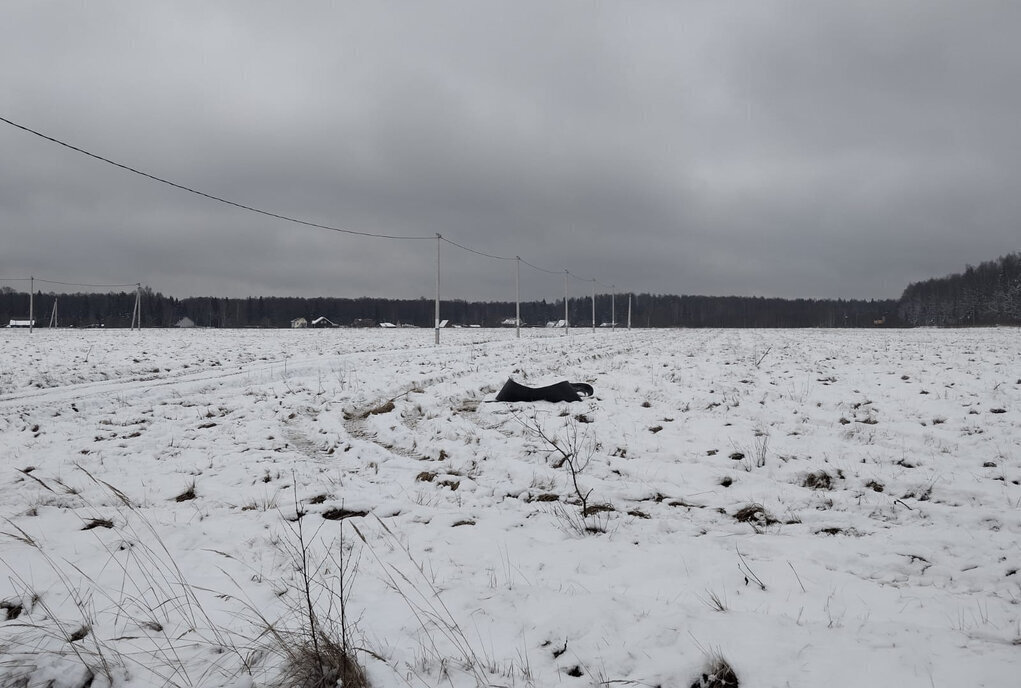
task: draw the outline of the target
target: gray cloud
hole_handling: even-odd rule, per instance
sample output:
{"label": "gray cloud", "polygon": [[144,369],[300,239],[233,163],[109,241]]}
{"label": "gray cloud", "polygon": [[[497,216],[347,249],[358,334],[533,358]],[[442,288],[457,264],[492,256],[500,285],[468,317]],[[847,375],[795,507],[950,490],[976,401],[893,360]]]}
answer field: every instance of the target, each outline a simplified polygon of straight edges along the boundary
{"label": "gray cloud", "polygon": [[[319,223],[372,232],[431,236],[437,232],[484,252],[512,256],[635,291],[852,298],[895,298],[909,281],[935,276],[1018,249],[1021,50],[1014,39],[1021,9],[1001,2],[796,2],[623,4],[438,2],[397,9],[378,3],[238,2],[215,3],[9,3],[0,10],[0,114],[111,158],[226,198]],[[431,296],[436,244],[348,237],[242,212],[147,181],[2,125],[0,179],[0,278],[33,274],[69,281],[142,281],[168,294],[256,294]],[[448,297],[507,299],[513,296],[513,266],[443,246],[444,292]],[[556,299],[563,291],[562,278],[524,269],[522,297]],[[592,284],[573,280],[571,293],[588,294]]]}

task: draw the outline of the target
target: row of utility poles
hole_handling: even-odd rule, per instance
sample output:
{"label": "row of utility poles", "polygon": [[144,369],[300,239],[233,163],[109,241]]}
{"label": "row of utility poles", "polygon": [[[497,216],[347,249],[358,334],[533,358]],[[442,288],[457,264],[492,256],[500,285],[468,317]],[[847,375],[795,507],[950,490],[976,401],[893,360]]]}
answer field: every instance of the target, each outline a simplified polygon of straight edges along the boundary
{"label": "row of utility poles", "polygon": [[[441,325],[440,312],[441,262],[441,250],[442,234],[436,233],[436,269],[435,292],[435,344],[439,346]],[[521,260],[520,256],[515,256],[515,317],[516,337],[520,338],[521,323],[520,308],[520,270]],[[564,268],[564,334],[569,333],[570,324],[568,308],[569,304],[569,279],[571,275],[569,269]],[[596,332],[596,290],[597,280],[592,278],[592,333]],[[616,329],[615,298],[616,294],[615,285],[611,285],[611,329]],[[631,330],[632,302],[632,294],[628,292],[627,321],[627,329]]]}
{"label": "row of utility poles", "polygon": [[[440,313],[441,265],[441,248],[442,236],[437,232],[436,242],[435,321],[435,344],[439,345],[441,324]],[[520,272],[521,260],[520,256],[515,256],[515,317],[516,335],[519,339],[521,335],[520,296]],[[570,272],[564,268],[564,314],[563,327],[565,335],[570,331],[569,308],[569,286]],[[140,314],[141,283],[136,285],[136,296],[132,314],[131,330],[141,329]],[[29,322],[30,334],[34,329],[35,316],[34,309],[34,276],[30,277]],[[596,293],[597,279],[591,279],[592,287],[592,332],[596,332]],[[617,329],[615,304],[616,292],[615,285],[611,285],[611,329]],[[627,329],[631,329],[632,295],[628,292]],[[50,320],[50,327],[57,327],[57,302],[55,299]]]}
{"label": "row of utility poles", "polygon": [[[140,307],[141,283],[136,283],[136,296],[132,314],[131,330],[141,329],[140,316]],[[29,305],[29,328],[30,334],[34,332],[35,313],[34,312],[34,276],[30,276]],[[57,307],[58,300],[55,297],[49,323],[49,328],[54,328],[58,326],[58,322],[57,318],[58,314]]]}

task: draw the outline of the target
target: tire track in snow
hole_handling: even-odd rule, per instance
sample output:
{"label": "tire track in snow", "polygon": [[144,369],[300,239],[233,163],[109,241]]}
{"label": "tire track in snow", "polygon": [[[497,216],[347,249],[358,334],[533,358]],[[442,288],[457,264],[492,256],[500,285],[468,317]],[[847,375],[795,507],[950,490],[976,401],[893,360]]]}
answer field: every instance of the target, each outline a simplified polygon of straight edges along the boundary
{"label": "tire track in snow", "polygon": [[[528,360],[531,365],[528,377],[543,377],[563,371],[562,360],[570,356],[577,359],[574,365],[586,360],[599,360],[610,354],[619,353],[630,343],[622,339],[599,339],[594,342],[586,342],[587,346],[582,353],[572,350],[576,341],[569,337],[526,340],[530,345],[524,353],[521,349],[524,342],[492,342],[488,354],[495,354],[494,368],[522,367],[521,360],[524,354],[531,354]],[[469,377],[478,374],[479,370],[461,369],[449,373],[454,356],[450,356],[447,361],[436,365],[444,365],[448,372],[427,376],[395,386],[347,415],[344,422],[344,429],[352,439],[367,443],[396,456],[419,460],[424,458],[412,450],[392,443],[379,440],[376,433],[368,428],[368,422],[373,410],[417,392],[422,392],[435,385]],[[459,399],[462,407],[467,404],[474,404],[471,422],[480,429],[499,429],[481,423],[473,412],[481,400],[472,397]],[[395,418],[410,434],[414,434],[418,419],[409,419],[405,414],[396,414]],[[548,352],[552,345],[569,345],[556,357],[535,357],[538,350],[542,349]],[[493,380],[497,389],[504,381],[500,380]]]}
{"label": "tire track in snow", "polygon": [[242,378],[266,376],[251,382],[256,383],[272,382],[275,373],[281,373],[282,379],[321,370],[332,362],[368,359],[407,357],[410,353],[422,350],[405,348],[380,351],[344,353],[305,358],[297,360],[287,359],[245,364],[230,370],[207,370],[168,377],[157,376],[140,378],[116,379],[74,384],[22,392],[0,396],[0,409],[36,407],[89,398],[130,394],[140,392],[147,393],[155,389],[180,387],[217,382],[232,381]]}

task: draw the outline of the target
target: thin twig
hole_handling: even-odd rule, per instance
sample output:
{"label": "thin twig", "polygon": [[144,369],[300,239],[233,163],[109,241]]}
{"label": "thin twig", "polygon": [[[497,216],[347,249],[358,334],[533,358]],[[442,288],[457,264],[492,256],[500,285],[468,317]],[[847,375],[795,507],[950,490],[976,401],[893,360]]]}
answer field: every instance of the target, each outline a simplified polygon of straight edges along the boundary
{"label": "thin twig", "polygon": [[787,562],[790,567],[791,568],[803,591],[807,593],[807,591],[800,578],[800,577],[789,560]]}
{"label": "thin twig", "polygon": [[762,591],[766,591],[766,586],[756,574],[751,569],[740,551],[736,550],[740,560],[739,568],[745,576],[746,582],[750,579],[758,585]]}

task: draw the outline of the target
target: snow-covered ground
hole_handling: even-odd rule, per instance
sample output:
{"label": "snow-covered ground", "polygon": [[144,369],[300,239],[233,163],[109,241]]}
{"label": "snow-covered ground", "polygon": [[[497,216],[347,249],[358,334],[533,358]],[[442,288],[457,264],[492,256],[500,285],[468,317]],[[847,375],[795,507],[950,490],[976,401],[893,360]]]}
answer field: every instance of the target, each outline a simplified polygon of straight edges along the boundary
{"label": "snow-covered ground", "polygon": [[[452,330],[436,348],[428,331],[0,331],[0,685],[74,687],[91,685],[276,686],[286,666],[265,623],[284,631],[307,627],[299,552],[304,548],[312,603],[322,628],[337,631],[342,587],[345,622],[372,686],[691,686],[716,656],[729,662],[742,686],[1013,686],[1021,675],[1021,336],[1017,329],[885,331],[795,330],[543,331]],[[533,386],[564,380],[592,383],[596,396],[573,404],[488,404],[508,376]]]}

